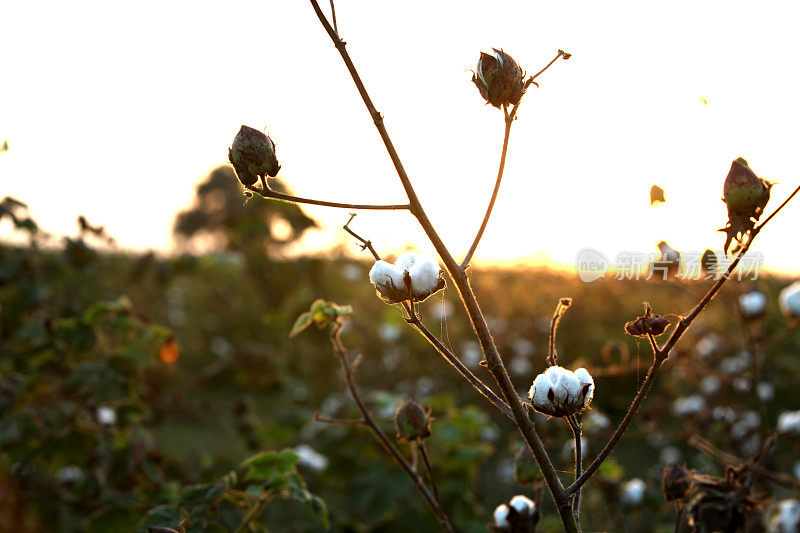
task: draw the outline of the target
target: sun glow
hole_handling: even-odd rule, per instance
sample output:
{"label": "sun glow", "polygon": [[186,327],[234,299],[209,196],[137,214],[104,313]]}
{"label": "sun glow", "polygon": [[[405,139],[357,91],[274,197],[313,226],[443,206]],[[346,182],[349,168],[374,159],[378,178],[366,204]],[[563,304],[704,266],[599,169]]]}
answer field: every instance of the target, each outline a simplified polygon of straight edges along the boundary
{"label": "sun glow", "polygon": [[[487,12],[485,5],[467,1],[454,6],[411,1],[400,4],[339,2],[338,25],[425,207],[456,256],[465,253],[479,225],[494,183],[503,132],[502,112],[484,104],[470,78],[480,51],[500,46],[531,73],[541,69],[560,47],[574,54],[570,61],[556,63],[525,96],[512,132],[506,174],[495,211],[476,254],[475,262],[572,264],[579,249],[592,246],[610,257],[625,251],[653,252],[661,239],[681,250],[720,249],[726,210],[719,197],[731,159],[744,155],[758,174],[777,182],[769,208],[776,206],[800,181],[795,154],[800,138],[800,80],[785,60],[799,52],[795,26],[799,8],[792,4],[672,2],[668,7],[630,2],[573,4],[568,12],[558,5],[498,2]],[[269,130],[282,165],[281,176],[298,195],[346,202],[403,203],[403,190],[347,72],[307,2],[271,2],[216,4],[142,2],[131,8],[100,2],[18,2],[6,7],[0,26],[4,78],[0,138],[9,140],[9,151],[0,155],[4,192],[29,203],[35,218],[48,230],[73,234],[78,213],[104,225],[123,247],[170,249],[172,216],[191,202],[195,183],[226,158],[228,146],[242,123]],[[382,250],[397,254],[409,243],[425,249],[426,240],[408,213],[363,213],[355,224]],[[800,254],[792,247],[800,221],[800,209],[791,205],[755,243],[770,268],[798,273]],[[327,208],[307,207],[324,229],[309,233],[301,249],[318,251],[347,239],[340,229],[348,213]],[[651,185],[663,187],[667,202],[654,208],[648,204]]]}

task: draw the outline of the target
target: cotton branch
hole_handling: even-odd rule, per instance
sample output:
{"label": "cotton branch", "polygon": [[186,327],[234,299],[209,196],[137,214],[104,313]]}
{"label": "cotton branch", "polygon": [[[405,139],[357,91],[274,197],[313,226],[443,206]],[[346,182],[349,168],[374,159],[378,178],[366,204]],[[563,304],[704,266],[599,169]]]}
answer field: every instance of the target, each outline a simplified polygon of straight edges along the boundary
{"label": "cotton branch", "polygon": [[[508,104],[503,104],[503,109],[505,121],[505,128],[500,160],[496,181],[488,206],[481,224],[477,233],[465,257],[460,266],[463,270],[468,267],[487,226],[497,198],[503,176],[511,129],[514,120],[521,101],[508,110]],[[568,59],[571,55],[560,50],[553,60],[552,60],[543,68],[525,82],[524,89],[527,90],[537,77],[545,71],[561,57]]]}
{"label": "cotton branch", "polygon": [[361,398],[359,391],[354,379],[354,371],[349,361],[347,351],[340,339],[342,324],[336,321],[333,326],[330,337],[334,352],[340,362],[347,386],[351,395],[363,417],[363,423],[360,419],[357,423],[367,426],[380,442],[386,451],[401,467],[411,479],[418,491],[436,516],[442,527],[445,531],[452,532],[453,530],[436,497],[428,489],[419,475],[395,446],[375,421]]}
{"label": "cotton branch", "polygon": [[532,450],[554,501],[564,528],[569,533],[578,532],[578,527],[571,510],[571,505],[542,441],[519,398],[503,363],[464,269],[455,260],[433,226],[419,200],[384,124],[382,115],[377,111],[346,49],[346,45],[333,28],[320,8],[317,0],[310,0],[315,13],[343,60],[385,146],[408,198],[411,212],[417,219],[442,260],[459,293],[484,354],[486,368],[491,372],[512,412],[518,429]]}
{"label": "cotton branch", "polygon": [[642,401],[652,386],[659,369],[671,351],[695,319],[707,306],[730,277],[743,257],[747,252],[756,237],[769,221],[788,204],[791,199],[800,191],[800,185],[762,223],[752,229],[748,239],[724,273],[686,316],[681,318],[666,343],[661,348],[651,334],[648,336],[653,351],[654,357],[643,383],[623,419],[606,445],[597,457],[577,480],[566,489],[567,494],[574,494],[594,473],[608,456],[624,433],[635,416]]}
{"label": "cotton branch", "polygon": [[410,209],[410,204],[355,204],[325,201],[299,197],[278,192],[271,189],[265,183],[263,188],[250,185],[245,185],[246,189],[268,199],[274,199],[287,202],[340,208],[362,210],[406,210]]}

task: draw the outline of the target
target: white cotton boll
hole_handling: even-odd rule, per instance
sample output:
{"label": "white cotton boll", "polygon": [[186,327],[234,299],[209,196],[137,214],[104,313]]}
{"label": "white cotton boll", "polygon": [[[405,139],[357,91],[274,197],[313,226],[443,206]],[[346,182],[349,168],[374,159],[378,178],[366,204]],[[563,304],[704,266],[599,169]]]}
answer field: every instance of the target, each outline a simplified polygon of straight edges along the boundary
{"label": "white cotton boll", "polygon": [[792,434],[796,436],[800,436],[800,411],[791,412],[787,411],[779,415],[777,423],[777,428],[780,433],[785,433]]}
{"label": "white cotton boll", "polygon": [[311,470],[317,472],[323,471],[327,468],[329,461],[327,457],[321,454],[306,444],[301,444],[294,448],[294,450],[298,457],[298,464]]}
{"label": "white cotton boll", "polygon": [[111,407],[105,406],[101,406],[97,408],[96,415],[98,422],[102,425],[115,425],[117,418],[116,411]]}
{"label": "white cotton boll", "polygon": [[738,392],[742,392],[742,393],[750,391],[752,387],[751,383],[749,379],[745,377],[739,377],[734,380],[732,384],[734,389]]}
{"label": "white cotton boll", "polygon": [[579,400],[581,393],[581,383],[573,372],[564,372],[561,376],[555,389],[556,401],[563,404],[572,403]]}
{"label": "white cotton boll", "polygon": [[425,258],[420,260],[413,266],[409,272],[412,282],[412,288],[415,294],[426,295],[435,291],[439,283],[440,271],[438,263],[432,258]]}
{"label": "white cotton boll", "polygon": [[677,416],[693,416],[701,412],[705,407],[705,399],[701,396],[696,394],[686,397],[679,398],[673,402],[672,409],[673,413]]}
{"label": "white cotton boll", "polygon": [[795,533],[800,530],[800,501],[793,499],[787,499],[782,501],[768,513],[767,530],[770,533]]}
{"label": "white cotton boll", "polygon": [[495,510],[493,514],[494,523],[495,527],[505,529],[510,529],[510,524],[507,519],[510,512],[509,507],[505,504],[500,504]]}
{"label": "white cotton boll", "polygon": [[715,376],[705,376],[700,383],[700,389],[706,396],[710,396],[716,393],[720,389],[721,383],[719,379]]}
{"label": "white cotton boll", "polygon": [[55,476],[58,482],[64,484],[77,482],[83,479],[84,473],[80,467],[73,465],[65,466],[56,471]]}
{"label": "white cotton boll", "polygon": [[740,295],[738,302],[741,313],[744,317],[757,317],[764,313],[766,308],[767,298],[763,292],[757,290],[753,290]]}
{"label": "white cotton boll", "polygon": [[788,316],[795,318],[800,318],[800,281],[796,281],[781,291],[779,297],[779,304],[782,312]]}
{"label": "white cotton boll", "polygon": [[510,500],[509,505],[516,510],[516,512],[522,515],[528,515],[532,514],[535,510],[536,504],[530,499],[523,495],[516,495]]}
{"label": "white cotton boll", "polygon": [[735,422],[736,418],[736,414],[734,410],[727,406],[718,406],[713,409],[712,414],[712,419],[719,421],[721,420],[726,422],[731,423]]}
{"label": "white cotton boll", "polygon": [[635,507],[640,505],[643,503],[646,489],[646,485],[644,481],[638,478],[634,478],[624,484],[622,490],[620,497],[620,502],[624,505],[631,507]]}
{"label": "white cotton boll", "polygon": [[672,446],[667,446],[660,451],[659,458],[660,462],[667,465],[672,464],[677,464],[681,462],[682,458],[682,454],[680,450],[676,447]]}
{"label": "white cotton boll", "polygon": [[390,282],[394,283],[397,288],[403,288],[403,273],[393,265],[383,260],[378,260],[373,266],[370,271],[369,274],[370,281],[377,287],[382,286]]}
{"label": "white cotton boll", "polygon": [[405,252],[399,256],[396,260],[394,264],[401,273],[404,271],[411,271],[412,267],[417,263],[420,258],[419,254],[415,252]]}
{"label": "white cotton boll", "polygon": [[546,372],[536,377],[533,384],[530,389],[529,394],[530,399],[535,407],[547,410],[552,410],[553,406],[552,402],[548,399],[548,392],[554,385]]}
{"label": "white cotton boll", "polygon": [[765,382],[759,382],[756,389],[758,397],[765,402],[771,401],[774,397],[775,393],[775,388],[771,383]]}

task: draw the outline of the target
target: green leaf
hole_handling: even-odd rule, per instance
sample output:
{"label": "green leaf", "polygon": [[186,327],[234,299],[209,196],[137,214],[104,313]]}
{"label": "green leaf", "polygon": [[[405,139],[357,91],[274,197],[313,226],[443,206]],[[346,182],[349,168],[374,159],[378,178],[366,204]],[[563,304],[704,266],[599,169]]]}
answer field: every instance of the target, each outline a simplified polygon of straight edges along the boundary
{"label": "green leaf", "polygon": [[137,524],[141,515],[141,511],[137,508],[129,507],[110,506],[101,509],[93,514],[87,523],[86,528],[86,533],[115,533],[121,531],[132,531]]}
{"label": "green leaf", "polygon": [[286,449],[280,452],[269,451],[260,453],[245,460],[243,464],[250,467],[245,479],[251,479],[258,478],[269,479],[279,475],[282,477],[296,472],[296,464],[298,460],[297,454],[292,449]]}
{"label": "green leaf", "polygon": [[169,527],[174,529],[178,528],[183,517],[181,511],[173,507],[163,505],[154,508],[148,512],[145,516],[139,523],[136,528],[136,533],[146,533],[148,527],[154,526]]}
{"label": "green leaf", "polygon": [[181,505],[190,509],[209,505],[213,504],[223,495],[227,488],[224,483],[218,482],[219,483],[194,485],[186,488],[183,493],[180,502]]}
{"label": "green leaf", "polygon": [[290,333],[290,337],[293,337],[307,328],[312,322],[312,314],[309,312],[304,312],[297,318],[292,328]]}

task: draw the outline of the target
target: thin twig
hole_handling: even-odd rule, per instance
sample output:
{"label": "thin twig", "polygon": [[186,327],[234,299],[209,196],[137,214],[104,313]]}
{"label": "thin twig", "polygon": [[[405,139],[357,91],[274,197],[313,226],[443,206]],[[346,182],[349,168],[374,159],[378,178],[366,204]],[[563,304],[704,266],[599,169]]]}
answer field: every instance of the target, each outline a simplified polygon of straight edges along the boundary
{"label": "thin twig", "polygon": [[338,36],[338,30],[335,11],[334,0],[330,0],[331,11],[332,19],[333,26],[336,33]]}
{"label": "thin twig", "polygon": [[275,191],[269,188],[262,188],[249,185],[245,185],[246,189],[259,195],[265,198],[273,199],[288,202],[348,209],[367,210],[410,210],[410,204],[356,204],[325,201],[306,198],[289,195]]}
{"label": "thin twig", "polygon": [[436,337],[432,334],[420,319],[416,313],[415,313],[406,321],[417,329],[446,361],[452,365],[478,392],[485,397],[503,413],[513,421],[514,419],[513,413],[507,403],[500,398],[464,365],[462,361],[445,347],[443,343]]}
{"label": "thin twig", "polygon": [[513,121],[509,114],[507,105],[503,103],[503,109],[505,117],[505,123],[504,136],[496,181],[491,197],[484,216],[478,231],[464,259],[460,265],[462,269],[466,269],[469,265],[471,259],[476,250],[486,228],[498,195],[503,176],[508,148],[510,134]]}
{"label": "thin twig", "polygon": [[343,229],[361,243],[361,250],[369,250],[372,255],[376,260],[380,260],[381,258],[376,251],[370,241],[363,238],[348,227],[357,215],[356,213],[351,213],[348,221],[343,227]]}
{"label": "thin twig", "polygon": [[776,484],[795,490],[800,490],[800,482],[796,481],[786,474],[772,472],[748,460],[727,452],[721,450],[716,447],[710,442],[699,435],[696,434],[689,437],[686,444],[693,447],[727,465],[740,465],[756,473],[760,476]]}
{"label": "thin twig", "polygon": [[365,421],[363,418],[357,419],[340,419],[327,417],[322,415],[318,412],[315,412],[313,417],[315,421],[332,425],[342,426],[365,425]]}
{"label": "thin twig", "polygon": [[435,479],[433,471],[424,441],[419,439],[416,444],[426,470],[428,479],[433,491],[434,496],[443,514],[444,513],[442,504]]}
{"label": "thin twig", "polygon": [[330,336],[334,351],[341,364],[346,383],[351,396],[356,404],[364,419],[364,423],[373,433],[387,452],[401,467],[411,479],[418,491],[431,509],[445,531],[452,532],[452,527],[443,511],[416,471],[394,445],[375,421],[362,399],[354,380],[353,370],[348,359],[347,351],[340,339],[342,324],[334,323]]}
{"label": "thin twig", "polygon": [[557,362],[556,337],[557,329],[561,319],[572,302],[572,298],[561,298],[552,317],[550,327],[548,355],[546,361],[549,366],[555,366]]}

